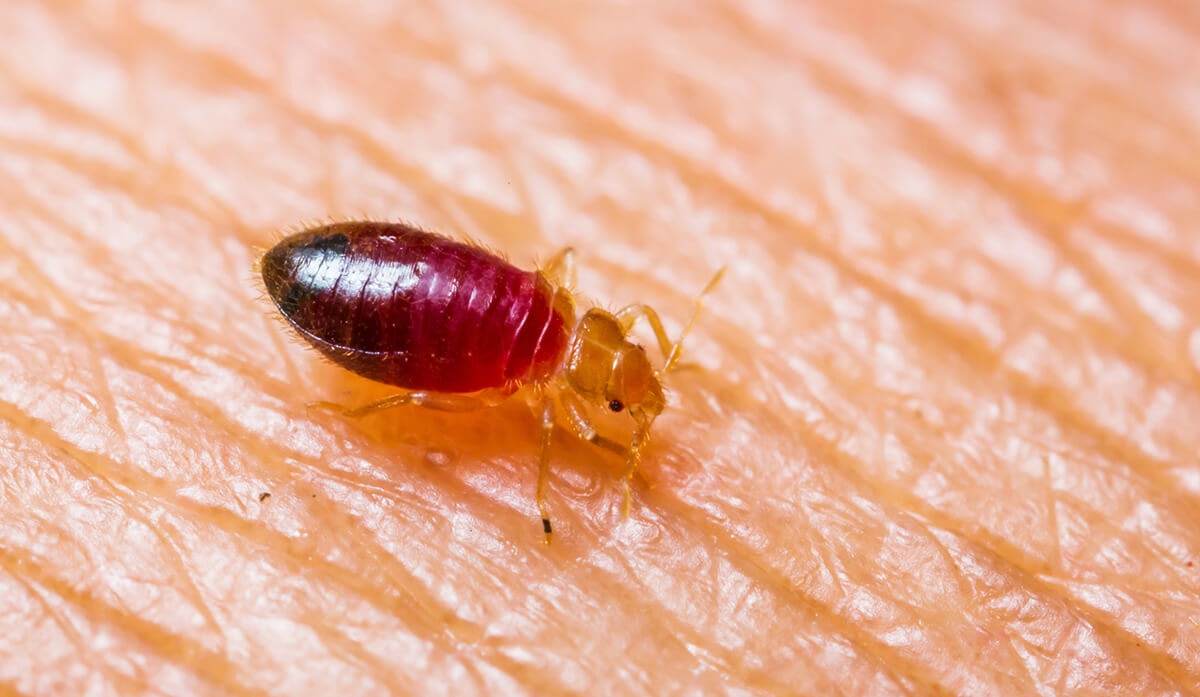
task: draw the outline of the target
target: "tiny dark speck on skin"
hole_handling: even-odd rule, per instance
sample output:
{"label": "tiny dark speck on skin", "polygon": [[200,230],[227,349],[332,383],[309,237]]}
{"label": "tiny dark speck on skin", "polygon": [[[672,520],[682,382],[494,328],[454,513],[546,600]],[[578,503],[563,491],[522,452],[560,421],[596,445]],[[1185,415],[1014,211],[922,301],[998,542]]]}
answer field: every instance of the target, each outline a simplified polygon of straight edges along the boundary
{"label": "tiny dark speck on skin", "polygon": [[265,500],[271,496],[272,495],[268,492],[263,492],[258,495],[258,501],[261,502],[265,501]]}

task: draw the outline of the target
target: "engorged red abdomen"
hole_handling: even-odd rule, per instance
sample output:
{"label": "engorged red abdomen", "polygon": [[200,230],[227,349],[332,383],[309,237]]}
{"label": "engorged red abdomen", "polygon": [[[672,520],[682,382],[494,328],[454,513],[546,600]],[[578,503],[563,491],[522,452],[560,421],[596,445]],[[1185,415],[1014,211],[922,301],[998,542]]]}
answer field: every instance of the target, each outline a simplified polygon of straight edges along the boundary
{"label": "engorged red abdomen", "polygon": [[407,389],[463,393],[547,378],[561,360],[573,319],[554,309],[554,290],[540,273],[521,270],[487,251],[399,223],[350,222],[322,226],[288,237],[265,254],[260,267],[268,292],[282,313],[306,340],[339,365],[368,378]]}

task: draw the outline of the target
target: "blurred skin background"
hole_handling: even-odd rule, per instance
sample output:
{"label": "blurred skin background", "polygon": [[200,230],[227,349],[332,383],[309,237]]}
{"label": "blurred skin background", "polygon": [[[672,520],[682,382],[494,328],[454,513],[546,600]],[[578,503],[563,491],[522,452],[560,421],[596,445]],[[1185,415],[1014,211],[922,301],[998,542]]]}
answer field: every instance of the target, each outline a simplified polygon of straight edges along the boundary
{"label": "blurred skin background", "polygon": [[[423,694],[1200,695],[1200,199],[1200,11],[1187,2],[887,2],[626,3],[48,2],[8,0],[0,14],[0,428],[0,694]],[[314,399],[360,404],[390,392],[329,366],[288,336],[253,276],[256,254],[306,220],[402,219],[499,249],[525,268],[570,244],[579,250],[580,294],[610,308],[646,301],[678,332],[695,293],[719,266],[729,267],[684,350],[695,368],[675,374],[626,519],[621,516],[620,462],[558,431],[550,489],[556,543],[543,546],[535,508],[537,420],[519,400],[487,412],[452,416],[405,408],[353,422],[304,409]]]}

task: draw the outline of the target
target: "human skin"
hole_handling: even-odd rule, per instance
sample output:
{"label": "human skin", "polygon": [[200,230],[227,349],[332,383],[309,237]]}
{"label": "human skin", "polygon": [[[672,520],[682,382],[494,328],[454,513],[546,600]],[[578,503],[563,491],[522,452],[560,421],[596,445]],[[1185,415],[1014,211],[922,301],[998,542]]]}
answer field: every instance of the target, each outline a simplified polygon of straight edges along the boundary
{"label": "human skin", "polygon": [[[332,695],[409,694],[1200,695],[1200,202],[1198,198],[1200,17],[1184,3],[917,3],[599,4],[463,2],[393,11],[388,3],[0,3],[0,212],[0,694]],[[579,251],[579,294],[611,308],[646,301],[678,332],[710,274],[727,267],[684,349],[692,368],[668,375],[669,397],[623,518],[619,459],[556,431],[549,499],[557,537],[544,546],[535,506],[537,419],[520,399],[477,414],[441,414],[408,407],[354,421],[305,408],[314,399],[357,405],[392,393],[324,363],[278,322],[251,269],[260,250],[305,221],[356,218],[403,219],[503,250],[522,267],[570,245]],[[610,415],[601,425],[616,438],[631,424]]]}

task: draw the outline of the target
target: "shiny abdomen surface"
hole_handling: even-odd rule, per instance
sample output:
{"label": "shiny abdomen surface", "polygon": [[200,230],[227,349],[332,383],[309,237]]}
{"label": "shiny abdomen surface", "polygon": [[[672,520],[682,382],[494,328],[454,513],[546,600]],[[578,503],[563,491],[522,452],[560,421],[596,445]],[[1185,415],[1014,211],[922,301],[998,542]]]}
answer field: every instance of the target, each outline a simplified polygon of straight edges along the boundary
{"label": "shiny abdomen surface", "polygon": [[539,273],[519,269],[488,251],[403,224],[370,222],[349,222],[316,227],[286,238],[265,254],[260,265],[266,289],[284,316],[308,342],[341,366],[368,378],[408,389],[447,392],[470,392],[544,378],[555,369],[566,347],[571,319],[554,308],[554,289]]}

